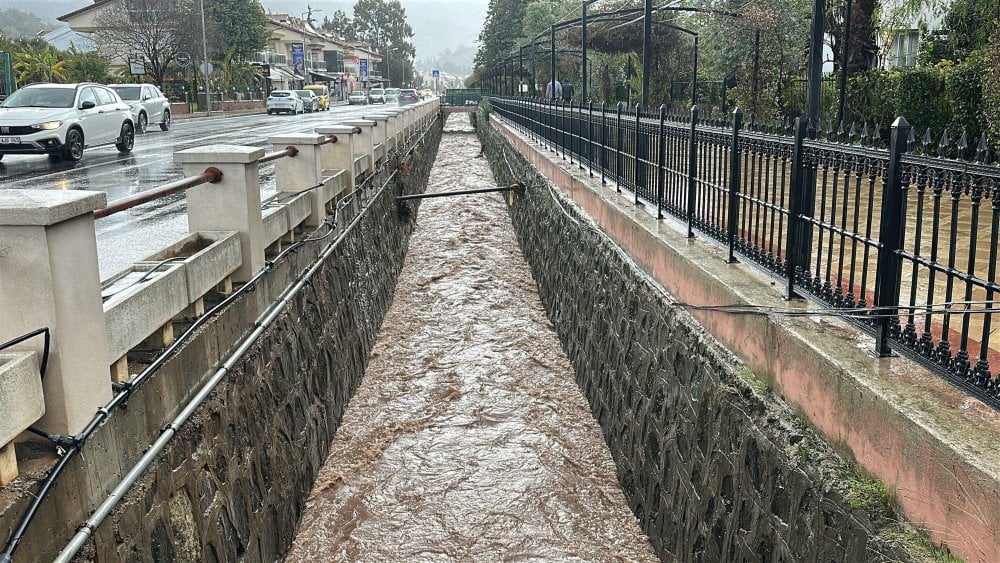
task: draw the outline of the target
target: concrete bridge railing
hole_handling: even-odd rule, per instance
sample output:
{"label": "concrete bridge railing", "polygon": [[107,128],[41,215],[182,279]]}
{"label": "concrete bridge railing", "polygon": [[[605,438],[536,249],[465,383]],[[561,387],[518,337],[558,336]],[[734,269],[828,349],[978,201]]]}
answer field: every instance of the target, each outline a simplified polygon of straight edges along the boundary
{"label": "concrete bridge railing", "polygon": [[[174,342],[173,322],[194,320],[205,313],[205,297],[214,290],[225,295],[264,268],[267,258],[328,220],[334,205],[438,113],[437,100],[366,114],[366,119],[317,127],[315,131],[271,137],[275,152],[266,155],[263,148],[235,145],[210,145],[178,151],[173,157],[187,175],[196,176],[213,167],[221,171],[221,180],[186,189],[189,234],[107,279],[100,280],[94,212],[108,206],[104,192],[37,190],[0,190],[0,312],[0,343],[15,341],[39,327],[46,327],[45,337],[28,338],[6,347],[0,359],[0,487],[18,475],[13,442],[33,424],[52,435],[75,436],[114,395],[116,385],[127,385],[136,370],[129,367],[129,353],[162,349]],[[260,166],[274,161],[277,193],[262,202],[259,175]],[[46,365],[44,376],[39,378],[39,365]]]}

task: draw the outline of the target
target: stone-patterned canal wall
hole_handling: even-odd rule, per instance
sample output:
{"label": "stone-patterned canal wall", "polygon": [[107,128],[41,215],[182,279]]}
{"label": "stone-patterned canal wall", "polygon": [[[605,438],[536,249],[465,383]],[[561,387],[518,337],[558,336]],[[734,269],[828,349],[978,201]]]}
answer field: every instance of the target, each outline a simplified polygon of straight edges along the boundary
{"label": "stone-patterned canal wall", "polygon": [[856,474],[776,396],[650,278],[596,224],[503,138],[485,112],[480,110],[478,131],[499,184],[526,183],[526,195],[515,198],[508,208],[522,249],[530,264],[544,304],[576,372],[577,381],[602,428],[618,470],[619,482],[660,557],[666,561],[854,562],[909,560],[911,535],[892,523],[880,486]]}
{"label": "stone-patterned canal wall", "polygon": [[[307,286],[181,430],[154,465],[147,470],[85,547],[80,557],[98,561],[280,561],[290,544],[307,497],[348,403],[363,374],[382,321],[390,303],[414,225],[412,215],[400,214],[394,197],[403,193],[422,192],[437,152],[441,131],[438,121],[419,148],[351,230]],[[18,550],[15,561],[51,561],[86,516],[86,509],[73,504],[80,485],[108,489],[120,480],[124,458],[132,458],[156,438],[158,426],[173,417],[240,338],[252,329],[256,320],[335,237],[305,245],[287,261],[277,264],[256,288],[228,307],[132,396],[128,408],[117,412],[97,433],[59,484]],[[0,516],[0,539],[5,539],[30,498],[30,489]],[[133,443],[135,452],[112,452],[105,444]]]}

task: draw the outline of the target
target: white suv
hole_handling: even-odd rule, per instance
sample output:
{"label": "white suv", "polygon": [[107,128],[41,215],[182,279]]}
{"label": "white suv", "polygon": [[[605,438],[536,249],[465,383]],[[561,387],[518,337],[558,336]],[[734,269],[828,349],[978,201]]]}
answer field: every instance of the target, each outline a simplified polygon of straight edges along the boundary
{"label": "white suv", "polygon": [[136,132],[145,134],[150,124],[157,124],[162,131],[169,131],[171,124],[170,101],[155,85],[147,84],[116,84],[107,86],[117,93],[122,100],[130,106],[136,121]]}
{"label": "white suv", "polygon": [[0,103],[0,159],[7,154],[47,154],[52,158],[75,162],[81,159],[85,148],[111,144],[115,144],[120,153],[130,153],[134,147],[135,127],[131,110],[115,92],[97,84],[83,83],[79,84],[34,84],[17,90]]}

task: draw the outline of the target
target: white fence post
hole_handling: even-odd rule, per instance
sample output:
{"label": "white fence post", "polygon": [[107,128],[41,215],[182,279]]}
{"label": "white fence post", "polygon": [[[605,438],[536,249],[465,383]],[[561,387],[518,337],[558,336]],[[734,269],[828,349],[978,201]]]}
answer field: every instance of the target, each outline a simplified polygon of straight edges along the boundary
{"label": "white fence post", "polygon": [[[0,312],[0,341],[7,341],[44,327],[50,329],[51,343],[48,365],[43,382],[45,413],[38,426],[48,432],[69,435],[78,434],[112,394],[95,229],[93,211],[106,206],[106,194],[101,191],[19,190],[0,190]],[[13,350],[37,352],[40,362],[44,340],[39,336],[15,346]]]}
{"label": "white fence post", "polygon": [[222,171],[222,179],[219,183],[201,185],[186,191],[189,228],[190,232],[205,231],[239,231],[243,265],[232,275],[235,282],[246,282],[264,265],[266,244],[262,217],[259,181],[259,159],[265,154],[262,148],[232,145],[211,145],[178,151],[174,155],[175,162],[182,164],[185,175],[198,175],[203,173],[207,167],[215,167]]}

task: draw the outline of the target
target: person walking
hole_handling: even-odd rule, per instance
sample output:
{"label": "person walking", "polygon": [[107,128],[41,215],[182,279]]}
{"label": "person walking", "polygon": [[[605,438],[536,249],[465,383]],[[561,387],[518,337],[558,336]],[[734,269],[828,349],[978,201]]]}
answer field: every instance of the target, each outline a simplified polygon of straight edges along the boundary
{"label": "person walking", "polygon": [[567,102],[572,100],[573,96],[573,87],[571,83],[567,83],[562,86],[562,99]]}
{"label": "person walking", "polygon": [[562,86],[558,80],[555,80],[553,88],[553,81],[549,81],[546,87],[546,99],[555,101],[562,98],[563,94]]}

